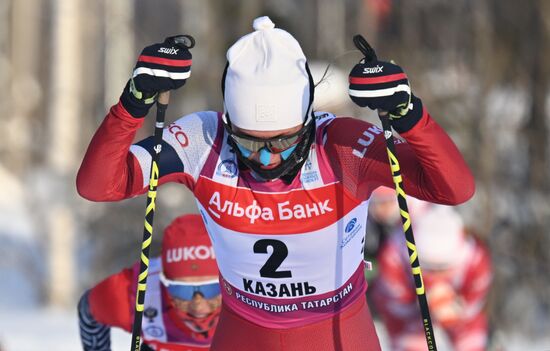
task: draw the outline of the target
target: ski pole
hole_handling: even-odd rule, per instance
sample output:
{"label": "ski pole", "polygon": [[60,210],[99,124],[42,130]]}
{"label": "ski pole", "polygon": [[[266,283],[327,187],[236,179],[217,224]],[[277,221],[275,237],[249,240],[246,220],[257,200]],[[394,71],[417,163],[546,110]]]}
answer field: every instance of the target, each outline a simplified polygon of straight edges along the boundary
{"label": "ski pole", "polygon": [[[432,322],[431,319],[422,276],[418,254],[416,247],[407,204],[405,191],[399,163],[395,149],[394,140],[388,113],[387,111],[378,110],[378,114],[381,121],[386,142],[386,148],[396,192],[398,202],[409,256],[409,260],[416,288],[415,290],[418,300],[420,308],[428,350],[433,351],[437,350]],[[365,56],[366,63],[377,59],[374,49],[368,43],[361,35],[355,35],[352,40],[356,46]]]}
{"label": "ski pole", "polygon": [[145,215],[143,238],[141,247],[140,268],[137,285],[135,311],[132,332],[132,338],[131,351],[139,351],[141,342],[141,327],[147,283],[149,260],[149,253],[153,232],[153,222],[155,210],[155,204],[159,175],[159,165],[158,167],[159,158],[162,147],[162,136],[164,124],[165,114],[169,102],[170,94],[169,90],[158,94],[157,107],[154,136],[154,151],[152,157]]}
{"label": "ski pole", "polygon": [[[144,227],[140,259],[140,269],[137,282],[135,310],[132,331],[131,351],[140,351],[141,337],[141,328],[147,284],[149,261],[149,252],[152,241],[153,229],[153,221],[154,217],[158,182],[159,182],[159,160],[162,147],[162,139],[166,109],[167,109],[170,97],[170,91],[162,91],[158,93],[157,104],[157,110],[153,140],[154,144],[151,163],[146,209],[145,214]],[[164,39],[171,44],[189,49],[194,48],[195,42],[193,37],[189,35],[178,35]]]}

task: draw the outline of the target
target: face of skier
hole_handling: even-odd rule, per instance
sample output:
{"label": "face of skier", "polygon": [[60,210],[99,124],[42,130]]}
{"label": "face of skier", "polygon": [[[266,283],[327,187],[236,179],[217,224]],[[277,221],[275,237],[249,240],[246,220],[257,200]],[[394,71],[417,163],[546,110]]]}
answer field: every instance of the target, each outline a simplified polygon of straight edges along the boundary
{"label": "face of skier", "polygon": [[242,129],[232,125],[233,133],[231,137],[233,138],[242,155],[252,161],[258,164],[261,169],[269,170],[275,168],[281,164],[284,160],[288,158],[302,138],[305,129],[302,124],[291,128],[272,131],[258,131]]}
{"label": "face of skier", "polygon": [[186,277],[170,281],[163,277],[163,283],[167,290],[171,303],[177,310],[178,314],[200,319],[209,316],[221,306],[221,293],[217,276],[202,276],[198,277]]}
{"label": "face of skier", "polygon": [[369,212],[373,219],[382,224],[387,225],[394,225],[399,219],[399,209],[397,201],[395,195],[391,194],[390,196],[381,196],[373,197],[369,206]]}

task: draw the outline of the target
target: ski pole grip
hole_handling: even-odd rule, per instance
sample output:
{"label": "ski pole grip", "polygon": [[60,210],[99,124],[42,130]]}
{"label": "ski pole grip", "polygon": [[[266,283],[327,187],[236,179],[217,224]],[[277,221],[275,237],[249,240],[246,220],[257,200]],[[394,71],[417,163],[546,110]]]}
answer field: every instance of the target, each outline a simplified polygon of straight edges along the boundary
{"label": "ski pole grip", "polygon": [[160,92],[158,98],[157,102],[160,104],[164,105],[168,105],[170,97],[170,91],[162,91],[164,92]]}

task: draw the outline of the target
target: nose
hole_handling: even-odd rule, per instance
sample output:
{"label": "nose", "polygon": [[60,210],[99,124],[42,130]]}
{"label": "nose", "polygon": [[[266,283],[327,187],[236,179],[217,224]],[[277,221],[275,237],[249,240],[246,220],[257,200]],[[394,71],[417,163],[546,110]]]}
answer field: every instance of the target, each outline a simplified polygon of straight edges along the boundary
{"label": "nose", "polygon": [[271,152],[269,152],[265,147],[261,149],[259,153],[259,160],[264,166],[268,166],[270,163],[270,162],[273,155]]}
{"label": "nose", "polygon": [[207,301],[202,294],[197,292],[193,296],[193,297],[189,306],[189,313],[192,315],[200,315],[209,313],[208,309],[209,307],[207,303]]}

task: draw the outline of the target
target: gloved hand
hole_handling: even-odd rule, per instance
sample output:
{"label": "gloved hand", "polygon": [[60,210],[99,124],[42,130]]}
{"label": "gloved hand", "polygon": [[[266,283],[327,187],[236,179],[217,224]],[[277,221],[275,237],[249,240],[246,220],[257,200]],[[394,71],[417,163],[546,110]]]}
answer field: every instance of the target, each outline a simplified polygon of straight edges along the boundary
{"label": "gloved hand", "polygon": [[353,101],[361,107],[368,107],[374,110],[381,110],[389,113],[392,119],[399,118],[407,114],[411,99],[411,92],[408,79],[401,67],[391,62],[379,61],[375,59],[371,61],[364,59],[352,69],[349,78],[349,93]]}
{"label": "gloved hand", "polygon": [[421,118],[423,109],[421,101],[412,94],[407,76],[401,67],[392,62],[379,61],[373,49],[361,35],[356,35],[353,39],[356,46],[365,56],[351,71],[349,77],[349,94],[352,100],[361,107],[368,107],[374,110],[378,110],[379,115],[389,114],[390,121],[395,130],[401,133],[410,130]]}
{"label": "gloved hand", "polygon": [[179,35],[166,38],[164,42],[151,45],[143,49],[135,66],[132,77],[128,82],[121,96],[120,100],[125,109],[134,117],[139,118],[145,116],[155,101],[159,92],[177,89],[184,85],[191,72],[192,55],[188,50],[194,46],[194,41],[192,37],[187,35]]}
{"label": "gloved hand", "polygon": [[427,289],[427,298],[431,313],[434,321],[445,328],[450,328],[456,325],[462,321],[464,317],[464,305],[462,297],[457,295],[452,286],[446,283],[438,283]]}

